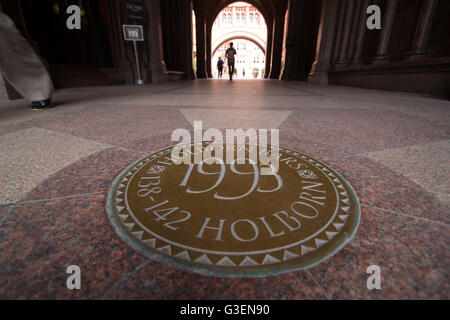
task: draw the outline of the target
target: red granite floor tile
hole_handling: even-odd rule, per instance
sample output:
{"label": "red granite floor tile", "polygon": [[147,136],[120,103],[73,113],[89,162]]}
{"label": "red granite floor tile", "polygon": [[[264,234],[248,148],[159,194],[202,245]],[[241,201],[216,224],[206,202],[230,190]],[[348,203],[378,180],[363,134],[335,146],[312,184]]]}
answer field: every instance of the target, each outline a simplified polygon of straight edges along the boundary
{"label": "red granite floor tile", "polygon": [[59,171],[29,193],[21,202],[33,201],[44,199],[51,199],[89,193],[95,193],[99,192],[106,193],[111,184],[113,179],[126,167],[131,163],[144,155],[137,152],[124,150],[116,148],[110,148],[83,159]]}
{"label": "red granite floor tile", "polygon": [[12,211],[13,207],[12,205],[2,205],[4,206],[0,206],[0,226],[1,228],[2,223],[6,220],[10,212]]}
{"label": "red granite floor tile", "polygon": [[396,173],[383,165],[374,162],[365,157],[355,156],[351,157],[329,159],[325,162],[342,174],[344,178],[348,180],[355,190],[362,204],[402,213],[418,217],[442,222],[448,224],[450,223],[450,208],[449,208],[419,186],[405,177]]}
{"label": "red granite floor tile", "polygon": [[130,105],[125,107],[122,105],[99,105],[94,108],[90,107],[80,108],[62,113],[53,115],[48,119],[36,121],[36,126],[81,137],[99,142],[121,146],[131,141],[137,140],[166,132],[171,132],[177,128],[191,128],[190,124],[178,109],[173,107],[149,106],[140,106]]}
{"label": "red granite floor tile", "polygon": [[[0,135],[33,127],[39,127],[121,147],[112,147],[75,163],[54,174],[14,206],[0,206],[0,299],[80,299],[84,298],[129,299],[420,299],[450,299],[449,238],[450,208],[402,175],[361,155],[363,153],[450,139],[447,105],[423,98],[405,96],[397,97],[388,104],[382,100],[383,108],[371,109],[358,104],[384,98],[384,93],[366,91],[355,100],[351,96],[357,89],[345,95],[311,92],[315,96],[302,95],[301,102],[288,87],[280,91],[266,87],[270,82],[262,81],[260,87],[240,86],[238,93],[254,104],[246,107],[257,112],[266,108],[268,99],[280,99],[270,109],[294,111],[280,126],[280,145],[303,152],[327,163],[344,176],[354,188],[361,201],[361,225],[352,242],[329,259],[308,270],[271,277],[250,279],[208,277],[185,271],[142,257],[120,239],[109,224],[105,214],[104,197],[114,177],[133,161],[148,153],[170,145],[170,133],[177,128],[193,129],[179,108],[188,102],[167,98],[167,106],[125,105],[126,96],[115,105],[107,104],[95,90],[85,97],[90,104],[44,110],[40,116],[28,115],[22,105],[24,119],[12,118],[0,126]],[[193,89],[178,89],[176,99],[207,99],[196,106],[185,106],[181,108],[225,108],[228,96],[221,87],[206,82],[195,82]],[[72,292],[66,288],[66,267],[73,264],[80,266],[82,273],[82,290]],[[369,291],[366,286],[368,275],[365,270],[372,264],[380,265],[382,273],[382,289]],[[210,93],[223,94],[223,103],[206,107]],[[242,109],[241,99],[234,99],[230,108]],[[80,102],[76,93],[65,102]],[[141,104],[152,95],[141,96]],[[345,89],[330,87],[337,91]]]}
{"label": "red granite floor tile", "polygon": [[14,123],[15,124],[1,125],[0,128],[0,136],[6,134],[14,132],[28,129],[33,127],[33,125],[32,121],[22,121],[24,122]]}
{"label": "red granite floor tile", "polygon": [[285,147],[299,151],[317,159],[322,160],[330,158],[342,156],[347,154],[345,150],[337,146],[331,146],[323,142],[319,141],[315,141],[299,133],[297,134],[291,131],[285,130],[282,127],[280,130],[280,146]]}
{"label": "red granite floor tile", "polygon": [[[108,224],[104,211],[104,195],[82,197],[21,205],[17,205],[3,224],[0,234],[0,298],[5,299],[62,299],[99,298],[117,281],[127,272],[136,266],[141,257],[121,241]],[[66,287],[67,276],[66,268],[71,265],[78,265],[81,269],[81,290],[70,291]]]}
{"label": "red granite floor tile", "polygon": [[171,132],[163,134],[157,134],[147,138],[139,139],[134,141],[130,141],[129,143],[122,144],[123,147],[133,150],[135,150],[146,153],[150,153],[158,150],[172,145],[177,143],[171,142]]}
{"label": "red granite floor tile", "polygon": [[[310,270],[312,275],[324,289],[331,299],[450,299],[450,291],[448,266],[450,262],[450,257],[448,250],[449,235],[447,226],[433,223],[426,223],[414,218],[387,212],[372,208],[363,207],[360,227],[354,241],[329,260],[322,263]],[[381,290],[368,290],[366,285],[369,275],[365,272],[370,265],[378,265],[381,269]]]}
{"label": "red granite floor tile", "polygon": [[[103,207],[103,195],[92,196],[19,205],[11,212],[0,233],[0,250],[2,254],[0,261],[0,297],[4,299],[74,299],[85,298],[188,299],[319,299],[325,297],[319,287],[303,272],[297,272],[275,277],[260,279],[223,279],[203,276],[182,271],[141,257],[119,239],[108,224]],[[79,265],[82,273],[82,290],[69,291],[65,286],[68,275],[64,272],[69,265]]]}
{"label": "red granite floor tile", "polygon": [[305,272],[296,272],[274,277],[245,279],[239,278],[220,278],[204,276],[193,273],[181,271],[147,259],[136,271],[130,274],[116,285],[104,298],[109,299],[197,299],[219,300],[252,299],[325,299],[326,297],[323,292]]}
{"label": "red granite floor tile", "polygon": [[450,138],[450,132],[446,125],[438,125],[426,118],[401,112],[382,110],[352,109],[304,109],[295,111],[282,125],[283,130],[299,137],[305,136],[314,141],[325,143],[331,147],[343,150],[348,154],[355,154],[424,143],[442,140]]}
{"label": "red granite floor tile", "polygon": [[[318,159],[329,158],[343,155],[346,152],[337,147],[333,148],[323,143],[311,140],[306,137],[293,135],[290,133],[280,129],[279,136],[279,142],[280,146],[290,148],[307,154]],[[141,152],[148,153],[173,145],[179,142],[171,142],[171,131],[164,134],[154,135],[150,137],[134,141],[121,145],[124,147],[132,150],[136,150]],[[269,132],[268,137],[268,143],[271,144],[271,137]],[[220,130],[222,133],[224,138],[226,137],[225,130]],[[193,130],[189,130],[191,137],[193,140]]]}

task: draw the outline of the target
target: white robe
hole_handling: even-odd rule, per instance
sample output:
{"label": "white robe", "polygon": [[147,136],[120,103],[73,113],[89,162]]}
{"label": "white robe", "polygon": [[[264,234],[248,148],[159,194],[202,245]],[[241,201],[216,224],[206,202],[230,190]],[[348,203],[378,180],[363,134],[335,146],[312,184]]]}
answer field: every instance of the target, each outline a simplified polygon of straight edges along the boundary
{"label": "white robe", "polygon": [[22,36],[12,20],[5,14],[2,11],[0,6],[0,71],[4,78],[26,99],[32,101],[44,100],[49,98],[53,90],[53,85],[50,77],[44,65],[31,46]]}

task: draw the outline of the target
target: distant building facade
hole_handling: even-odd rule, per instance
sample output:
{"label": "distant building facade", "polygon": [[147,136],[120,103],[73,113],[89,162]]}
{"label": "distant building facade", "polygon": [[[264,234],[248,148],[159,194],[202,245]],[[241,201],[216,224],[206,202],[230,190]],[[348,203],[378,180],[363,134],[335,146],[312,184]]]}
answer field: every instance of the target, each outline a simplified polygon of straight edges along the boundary
{"label": "distant building facade", "polygon": [[233,42],[237,53],[235,64],[236,74],[237,78],[254,79],[264,77],[266,49],[267,27],[262,14],[256,7],[244,2],[236,2],[226,7],[217,15],[212,28],[212,74],[214,79],[218,77],[216,65],[219,57],[222,57],[226,62],[225,54],[230,42]]}

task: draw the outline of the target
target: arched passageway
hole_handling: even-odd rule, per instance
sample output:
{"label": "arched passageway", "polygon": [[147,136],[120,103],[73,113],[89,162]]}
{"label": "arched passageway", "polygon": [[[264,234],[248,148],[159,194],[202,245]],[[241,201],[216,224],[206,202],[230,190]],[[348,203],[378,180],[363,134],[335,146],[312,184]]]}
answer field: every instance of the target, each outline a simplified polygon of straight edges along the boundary
{"label": "arched passageway", "polygon": [[207,66],[208,70],[208,75],[218,79],[217,62],[220,56],[227,63],[225,52],[232,41],[237,52],[235,62],[236,78],[247,79],[258,79],[263,78],[264,74],[266,57],[267,26],[263,14],[254,6],[246,2],[236,2],[229,5],[219,12],[214,20],[211,36],[212,47],[206,49],[211,50],[211,55],[212,59],[211,64]]}
{"label": "arched passageway", "polygon": [[[331,0],[245,0],[259,11],[267,27],[267,35],[261,39],[266,42],[265,59],[265,78],[292,80],[309,80],[324,84],[330,83],[350,86],[412,92],[448,97],[447,73],[450,50],[447,39],[450,31],[450,2],[445,0],[398,1],[378,0],[387,27],[377,30],[366,29],[367,10],[366,1],[354,0],[339,1]],[[0,0],[2,10],[12,18],[24,36],[37,46],[48,63],[50,72],[56,87],[101,85],[127,83],[132,84],[137,76],[132,43],[123,40],[123,24],[142,24],[145,40],[138,45],[141,73],[145,81],[149,83],[174,79],[206,78],[211,75],[212,54],[215,47],[212,35],[213,24],[219,12],[237,0],[81,0],[77,2],[85,13],[81,31],[67,30],[65,22],[68,2],[44,0],[34,12],[35,5],[30,0]],[[48,36],[57,33],[63,35],[54,38],[69,46],[51,46]],[[195,35],[195,40],[197,67],[194,74],[193,61],[193,39]],[[40,16],[47,16],[46,23],[36,26]],[[138,13],[130,12],[128,4],[133,4]],[[196,24],[193,29],[193,10]]]}
{"label": "arched passageway", "polygon": [[[248,0],[244,2],[233,0],[193,0],[196,23],[195,33],[196,37],[196,78],[207,78],[212,77],[212,59],[214,51],[217,46],[213,38],[213,28],[215,23],[227,22],[228,17],[219,14],[230,5],[243,4],[249,5],[257,10],[259,19],[265,22],[266,32],[262,39],[265,44],[265,66],[264,78],[296,80],[306,80],[313,64],[316,51],[316,43],[318,36],[321,8],[321,1],[259,0]],[[250,16],[246,13],[246,22],[249,22]],[[261,41],[254,39],[257,43],[262,45]]]}
{"label": "arched passageway", "polygon": [[[213,46],[212,39],[212,28],[218,14],[225,8],[230,5],[240,1],[226,0],[194,0],[193,2],[197,24],[196,25],[197,78],[206,78],[211,76],[211,67]],[[275,73],[272,75],[277,78],[280,71],[276,72],[277,66],[276,62],[272,67],[271,62],[273,47],[272,37],[273,39],[274,21],[275,13],[278,11],[285,13],[287,1],[271,1],[249,0],[245,2],[257,9],[261,20],[263,20],[267,26],[267,33],[264,40],[266,44],[266,58],[265,56],[266,72],[265,77],[269,77],[272,68]],[[280,58],[279,68],[281,68],[282,32],[279,43],[279,48]]]}
{"label": "arched passageway", "polygon": [[212,78],[219,78],[217,67],[217,62],[221,57],[225,63],[225,69],[227,68],[226,63],[225,53],[231,41],[234,45],[237,51],[237,54],[235,60],[235,79],[260,79],[264,78],[265,64],[265,56],[266,58],[265,48],[256,42],[248,38],[231,38],[223,42],[212,51]]}
{"label": "arched passageway", "polygon": [[265,55],[266,53],[266,49],[265,44],[257,40],[256,40],[252,37],[250,37],[243,35],[238,34],[238,35],[233,34],[221,41],[213,47],[212,54],[212,56],[214,56],[217,50],[222,46],[228,44],[233,41],[240,40],[245,40],[251,42],[257,46]]}

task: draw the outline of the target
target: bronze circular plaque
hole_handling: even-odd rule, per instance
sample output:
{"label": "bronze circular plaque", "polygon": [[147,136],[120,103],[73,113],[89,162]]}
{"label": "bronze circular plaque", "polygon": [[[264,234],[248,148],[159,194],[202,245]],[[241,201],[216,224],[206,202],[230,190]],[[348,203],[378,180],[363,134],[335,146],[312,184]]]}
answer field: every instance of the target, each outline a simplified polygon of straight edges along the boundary
{"label": "bronze circular plaque", "polygon": [[335,171],[324,163],[299,152],[279,147],[279,168],[276,174],[264,175],[259,164],[249,160],[242,164],[237,161],[212,163],[205,161],[195,164],[174,164],[171,157],[173,146],[153,153],[135,162],[116,177],[108,194],[106,208],[108,216],[115,230],[125,242],[147,257],[199,273],[220,276],[237,276],[252,277],[272,275],[310,267],[330,257],[346,244],[356,232],[360,218],[359,201],[351,185]]}

